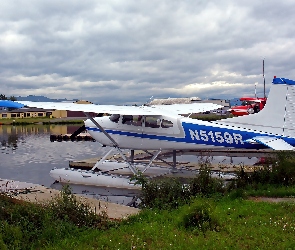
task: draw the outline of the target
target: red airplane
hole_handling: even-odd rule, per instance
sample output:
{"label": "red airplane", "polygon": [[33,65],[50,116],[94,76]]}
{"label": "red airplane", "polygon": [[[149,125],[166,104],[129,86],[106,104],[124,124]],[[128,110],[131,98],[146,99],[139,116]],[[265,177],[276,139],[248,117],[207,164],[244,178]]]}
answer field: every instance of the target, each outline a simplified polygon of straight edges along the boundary
{"label": "red airplane", "polygon": [[266,103],[267,98],[246,97],[239,98],[241,102],[242,100],[242,104],[238,106],[234,106],[229,109],[228,111],[235,116],[241,116],[256,113],[263,109]]}

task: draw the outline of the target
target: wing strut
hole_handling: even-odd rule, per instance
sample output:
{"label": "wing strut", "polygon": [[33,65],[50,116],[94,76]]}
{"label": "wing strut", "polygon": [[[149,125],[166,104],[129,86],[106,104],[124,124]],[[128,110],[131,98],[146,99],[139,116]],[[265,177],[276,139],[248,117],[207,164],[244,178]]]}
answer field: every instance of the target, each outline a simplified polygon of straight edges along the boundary
{"label": "wing strut", "polygon": [[108,152],[107,153],[100,161],[98,161],[92,169],[93,170],[99,166],[113,150],[114,149],[118,149],[117,150],[121,156],[128,165],[129,169],[131,170],[133,174],[137,174],[137,172],[127,159],[125,155],[124,155],[122,151],[119,147],[115,140],[104,130],[102,126],[98,123],[93,118],[88,112],[84,112],[88,119],[90,119],[104,134],[113,144],[113,148]]}

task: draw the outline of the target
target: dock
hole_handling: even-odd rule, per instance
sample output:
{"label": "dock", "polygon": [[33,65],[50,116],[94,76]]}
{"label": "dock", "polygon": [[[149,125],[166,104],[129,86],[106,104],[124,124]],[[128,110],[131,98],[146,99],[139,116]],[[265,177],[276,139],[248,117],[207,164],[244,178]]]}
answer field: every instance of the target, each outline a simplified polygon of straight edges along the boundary
{"label": "dock", "polygon": [[[213,156],[238,157],[274,157],[274,150],[230,150],[226,150],[220,150],[202,151],[198,150],[184,151],[178,150],[176,155],[194,155],[202,157],[205,162],[208,157],[208,163],[183,161],[177,161],[176,169],[180,176],[183,176],[179,173],[186,173],[183,175],[188,176],[197,171],[200,170],[202,164],[206,164],[212,171],[217,172],[230,173],[237,172],[242,166],[245,171],[250,172],[262,166],[233,164],[229,163],[225,164],[221,163],[210,163],[210,157]],[[148,168],[144,174],[151,177],[159,175],[171,176],[175,176],[175,172],[171,175],[169,171],[174,163],[169,158],[173,154],[169,151],[164,151],[159,154],[159,158],[165,159],[166,163],[158,160],[153,161],[152,167]],[[100,165],[100,171],[120,175],[127,175],[131,173],[127,165],[119,155],[110,155],[103,164]],[[95,163],[101,159],[101,157],[95,157],[93,158],[85,159],[81,160],[69,161],[69,168],[89,170],[94,167]],[[134,165],[140,170],[144,169],[143,165],[148,163],[151,156],[145,152],[137,149],[134,154]]]}
{"label": "dock", "polygon": [[74,136],[73,136],[70,134],[59,134],[61,135],[51,134],[50,136],[50,140],[51,142],[58,141],[56,142],[69,141],[95,141],[95,139],[93,139],[89,133],[81,133],[81,134]]}

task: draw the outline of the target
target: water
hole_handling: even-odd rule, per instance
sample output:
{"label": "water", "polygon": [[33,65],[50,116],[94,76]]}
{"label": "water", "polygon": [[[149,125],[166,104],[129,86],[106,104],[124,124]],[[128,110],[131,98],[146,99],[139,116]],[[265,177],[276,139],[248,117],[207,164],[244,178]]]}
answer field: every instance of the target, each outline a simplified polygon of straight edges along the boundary
{"label": "water", "polygon": [[[50,134],[62,134],[73,133],[79,126],[54,125],[8,126],[0,126],[0,141],[1,145],[0,156],[0,178],[32,183],[38,184],[57,189],[61,189],[61,184],[53,184],[54,180],[50,177],[49,173],[54,167],[59,168],[68,167],[70,160],[81,160],[101,156],[110,149],[101,147],[100,144],[91,141],[67,142],[50,142]],[[136,191],[115,189],[116,188],[96,187],[77,185],[71,185],[73,192],[108,201],[122,204],[126,204],[131,201],[133,197],[137,194]],[[238,157],[231,159],[228,157],[214,157],[213,162],[221,162],[225,164],[232,160],[237,162],[250,163],[254,163],[257,159],[251,159]],[[177,161],[187,161],[198,162],[199,157],[190,155],[177,156]]]}
{"label": "water", "polygon": [[0,126],[0,140],[1,144],[0,165],[0,177],[3,178],[39,184],[49,187],[53,183],[53,179],[49,175],[49,171],[56,166],[58,168],[67,167],[70,160],[78,160],[102,155],[106,150],[105,148],[101,148],[97,143],[87,141],[73,142],[50,142],[50,134],[56,130],[68,132],[70,128],[79,128],[76,126],[31,126]]}

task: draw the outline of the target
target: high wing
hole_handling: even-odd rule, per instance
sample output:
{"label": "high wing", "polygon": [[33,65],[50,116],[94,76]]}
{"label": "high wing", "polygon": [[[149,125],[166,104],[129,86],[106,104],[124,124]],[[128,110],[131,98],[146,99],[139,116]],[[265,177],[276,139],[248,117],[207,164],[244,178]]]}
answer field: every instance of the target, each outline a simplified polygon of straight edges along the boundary
{"label": "high wing", "polygon": [[186,114],[193,113],[197,113],[209,111],[213,110],[224,107],[222,106],[217,104],[209,103],[196,103],[192,104],[183,104],[163,105],[157,105],[151,106],[162,110],[168,111],[169,113]]}
{"label": "high wing", "polygon": [[272,149],[277,150],[294,150],[295,148],[291,145],[282,139],[268,136],[258,136],[246,141],[251,143],[252,142],[256,142],[264,145]]}
{"label": "high wing", "polygon": [[21,101],[22,104],[29,107],[34,107],[46,109],[52,109],[63,110],[78,111],[100,113],[116,114],[135,115],[170,115],[174,115],[203,112],[213,110],[223,106],[211,103],[185,104],[166,105],[144,106],[127,106],[107,105],[85,104],[70,103],[54,102],[35,102]]}

